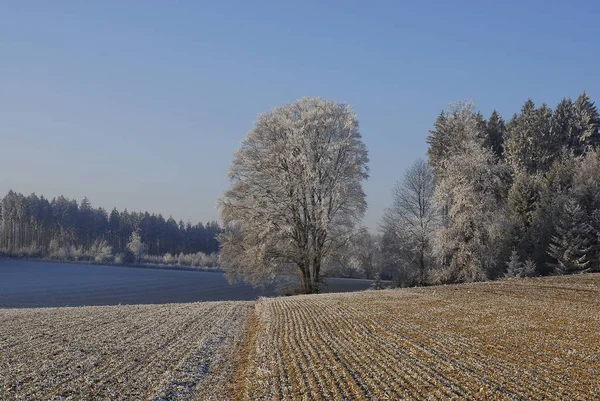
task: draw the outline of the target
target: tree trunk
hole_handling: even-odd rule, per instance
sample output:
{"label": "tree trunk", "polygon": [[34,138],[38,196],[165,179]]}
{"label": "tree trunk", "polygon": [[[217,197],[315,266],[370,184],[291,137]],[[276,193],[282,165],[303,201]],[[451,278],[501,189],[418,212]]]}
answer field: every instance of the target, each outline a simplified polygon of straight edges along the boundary
{"label": "tree trunk", "polygon": [[317,257],[316,256],[313,260],[313,286],[312,290],[316,293],[319,293],[321,284],[320,275],[321,260]]}
{"label": "tree trunk", "polygon": [[301,283],[303,292],[307,294],[312,293],[313,291],[310,272],[310,263],[307,261],[303,261],[301,267],[300,265],[301,275]]}

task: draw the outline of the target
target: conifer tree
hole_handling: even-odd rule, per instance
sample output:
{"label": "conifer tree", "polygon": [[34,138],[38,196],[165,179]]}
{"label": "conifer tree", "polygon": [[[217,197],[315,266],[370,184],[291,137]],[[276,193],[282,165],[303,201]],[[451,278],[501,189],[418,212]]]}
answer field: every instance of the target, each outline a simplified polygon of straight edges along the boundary
{"label": "conifer tree", "polygon": [[590,255],[591,247],[589,243],[589,237],[592,229],[588,223],[584,212],[580,206],[572,199],[568,199],[564,206],[563,211],[555,225],[556,235],[552,236],[552,241],[547,252],[556,262],[551,265],[556,273],[563,274],[583,271],[587,268],[590,262]]}
{"label": "conifer tree", "polygon": [[[498,162],[491,149],[483,147],[480,126],[471,105],[467,104],[458,109],[452,109],[447,113],[448,117],[446,127],[451,129],[448,133],[456,142],[450,144],[444,160],[437,166],[443,166],[443,170],[436,174],[438,179],[434,198],[438,207],[446,213],[445,222],[436,234],[434,242],[434,253],[438,261],[443,267],[440,281],[446,282],[477,281],[484,280],[492,270],[496,269],[495,247],[498,237],[500,221],[504,207],[506,192],[505,184],[506,166]],[[452,129],[457,130],[452,136]],[[431,155],[437,157],[435,151]]]}
{"label": "conifer tree", "polygon": [[484,134],[484,146],[492,149],[497,158],[500,159],[503,157],[504,145],[504,137],[506,129],[505,122],[495,109],[485,124]]}
{"label": "conifer tree", "polygon": [[578,147],[578,138],[572,138],[574,119],[574,112],[573,103],[570,98],[564,98],[557,106],[552,116],[552,122],[551,127],[553,134],[557,141],[557,151],[566,150],[572,150]]}
{"label": "conifer tree", "polygon": [[531,258],[527,258],[524,264],[523,269],[523,276],[526,277],[535,277],[537,274],[537,268],[535,263]]}
{"label": "conifer tree", "polygon": [[553,135],[551,128],[552,118],[552,110],[545,105],[543,105],[536,109],[533,102],[530,98],[523,107],[520,114],[514,116],[507,126],[507,131],[505,143],[505,155],[506,159],[513,169],[513,171],[526,171],[530,173],[545,172],[551,165],[554,158],[557,154],[556,147],[557,140]]}
{"label": "conifer tree", "polygon": [[600,115],[596,106],[590,99],[586,92],[582,93],[573,104],[574,123],[572,136],[578,140],[579,148],[579,154],[597,146],[600,144]]}
{"label": "conifer tree", "polygon": [[531,229],[534,223],[536,212],[540,198],[541,186],[537,177],[526,172],[522,172],[517,174],[508,192],[508,207],[507,216],[511,226],[513,238],[511,240],[512,246],[517,247],[518,251],[524,254],[531,254],[534,246],[532,239]]}
{"label": "conifer tree", "polygon": [[507,270],[504,277],[524,277],[524,264],[520,260],[519,254],[516,249],[513,249],[509,260],[507,263]]}
{"label": "conifer tree", "polygon": [[382,281],[379,273],[377,273],[374,275],[374,279],[370,287],[371,289],[376,290],[381,290],[385,288]]}
{"label": "conifer tree", "polygon": [[482,120],[473,109],[473,104],[470,102],[462,104],[458,102],[453,104],[446,110],[440,113],[434,124],[434,128],[430,131],[430,135],[426,138],[429,145],[427,152],[429,164],[432,168],[437,179],[441,179],[447,167],[449,158],[453,155],[463,152],[468,142],[475,140],[480,144],[482,137]]}

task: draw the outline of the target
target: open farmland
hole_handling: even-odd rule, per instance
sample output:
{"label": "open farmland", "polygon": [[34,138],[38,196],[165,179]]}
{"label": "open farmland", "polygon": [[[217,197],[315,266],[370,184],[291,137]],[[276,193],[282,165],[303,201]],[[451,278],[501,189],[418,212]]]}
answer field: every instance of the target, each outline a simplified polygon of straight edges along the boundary
{"label": "open farmland", "polygon": [[245,399],[334,399],[338,400],[401,399],[600,399],[600,275],[577,276],[521,280],[419,289],[376,291],[351,294],[332,294],[263,300],[256,307],[255,341],[249,351],[246,384],[243,395]]}
{"label": "open farmland", "polygon": [[[273,285],[263,289],[256,289],[243,282],[232,284],[228,283],[223,272],[197,271],[188,271],[154,268],[134,268],[118,266],[87,265],[2,259],[0,263],[0,308],[21,308],[79,306],[101,306],[106,305],[182,303],[206,301],[248,301],[255,300],[260,296],[273,296],[279,293],[278,285]],[[371,280],[356,279],[328,278],[326,292],[345,292],[365,290],[370,286]]]}
{"label": "open farmland", "polygon": [[106,400],[215,399],[219,401],[229,388],[237,359],[232,352],[242,339],[244,326],[250,305],[244,302],[206,302],[206,303],[40,309],[22,309],[0,310],[0,400]]}
{"label": "open farmland", "polygon": [[0,400],[60,400],[67,399],[202,400],[206,399],[285,400],[513,399],[600,400],[600,275],[594,274],[437,287],[260,299],[256,302],[218,302],[181,304],[33,309],[0,309]]}

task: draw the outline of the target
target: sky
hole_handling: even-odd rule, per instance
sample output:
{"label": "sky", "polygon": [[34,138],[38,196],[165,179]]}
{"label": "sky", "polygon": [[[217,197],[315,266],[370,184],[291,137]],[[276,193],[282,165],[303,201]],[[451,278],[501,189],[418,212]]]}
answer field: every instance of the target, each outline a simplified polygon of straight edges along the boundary
{"label": "sky", "polygon": [[495,108],[508,120],[528,98],[553,107],[564,97],[576,98],[585,89],[592,99],[600,102],[600,1],[497,1],[286,2],[114,1],[81,2],[0,1],[0,195],[11,189],[27,194],[34,192],[50,198],[61,195],[80,200],[86,195],[94,206],[160,213],[194,223],[218,219],[217,200],[228,186],[227,172],[234,152],[260,113],[309,95],[348,103],[357,115],[370,158],[370,177],[364,186],[369,207],[362,223],[375,231],[384,209],[391,201],[391,189],[415,159],[426,156],[426,138],[437,115],[452,102],[470,100],[487,117]]}

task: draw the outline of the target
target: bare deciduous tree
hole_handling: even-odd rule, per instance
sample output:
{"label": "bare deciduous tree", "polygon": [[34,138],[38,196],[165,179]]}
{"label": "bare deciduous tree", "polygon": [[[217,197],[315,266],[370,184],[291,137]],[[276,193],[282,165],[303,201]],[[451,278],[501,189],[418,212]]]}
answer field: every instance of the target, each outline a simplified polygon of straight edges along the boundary
{"label": "bare deciduous tree", "polygon": [[280,274],[296,273],[300,277],[304,292],[319,291],[323,263],[337,246],[345,242],[359,219],[364,215],[366,204],[361,182],[368,177],[367,151],[359,133],[357,120],[349,106],[317,98],[304,98],[292,104],[277,108],[259,117],[254,128],[246,137],[234,157],[229,174],[232,184],[220,201],[221,216],[229,230],[221,236],[221,264],[230,279],[241,277],[255,284]]}
{"label": "bare deciduous tree", "polygon": [[431,240],[436,228],[436,219],[438,215],[433,203],[433,197],[435,189],[435,183],[432,169],[424,160],[418,159],[407,171],[402,181],[398,182],[393,191],[393,204],[385,210],[381,227],[384,234],[393,244],[389,249],[393,249],[395,259],[393,262],[417,267],[419,284],[423,285],[426,281],[426,274],[431,248]]}

